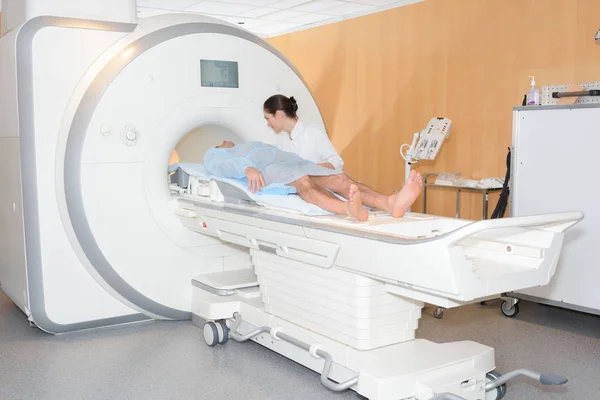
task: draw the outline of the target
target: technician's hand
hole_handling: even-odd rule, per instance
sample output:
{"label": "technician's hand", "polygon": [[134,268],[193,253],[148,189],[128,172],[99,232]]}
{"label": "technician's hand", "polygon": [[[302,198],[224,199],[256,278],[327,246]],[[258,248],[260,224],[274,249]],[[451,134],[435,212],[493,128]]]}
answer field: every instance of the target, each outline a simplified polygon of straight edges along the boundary
{"label": "technician's hand", "polygon": [[255,193],[261,190],[261,188],[265,186],[264,179],[262,175],[253,167],[248,167],[245,171],[246,176],[248,180],[248,190]]}
{"label": "technician's hand", "polygon": [[317,165],[327,168],[331,169],[335,169],[335,167],[330,162],[327,162],[323,163],[318,163]]}

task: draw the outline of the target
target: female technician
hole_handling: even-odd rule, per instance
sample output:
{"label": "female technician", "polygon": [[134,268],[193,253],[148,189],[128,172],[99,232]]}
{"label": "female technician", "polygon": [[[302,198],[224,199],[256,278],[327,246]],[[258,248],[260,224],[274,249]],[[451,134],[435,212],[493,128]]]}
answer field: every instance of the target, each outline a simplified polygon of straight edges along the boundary
{"label": "female technician", "polygon": [[325,132],[319,127],[305,123],[297,117],[298,106],[293,96],[289,98],[283,95],[277,94],[272,96],[266,100],[263,107],[264,115],[269,127],[273,129],[277,134],[276,146],[281,150],[294,153],[305,159],[331,169],[342,170],[344,164],[342,159],[336,151]]}

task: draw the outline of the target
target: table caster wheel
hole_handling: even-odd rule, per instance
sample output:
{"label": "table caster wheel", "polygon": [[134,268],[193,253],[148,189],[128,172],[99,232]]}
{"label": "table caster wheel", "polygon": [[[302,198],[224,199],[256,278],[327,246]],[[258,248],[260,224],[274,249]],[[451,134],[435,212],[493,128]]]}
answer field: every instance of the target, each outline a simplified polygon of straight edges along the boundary
{"label": "table caster wheel", "polygon": [[230,329],[227,326],[225,321],[223,320],[219,320],[216,324],[217,329],[218,333],[218,343],[220,344],[224,344],[228,342]]}
{"label": "table caster wheel", "polygon": [[[490,391],[486,392],[485,400],[500,400],[505,396],[506,392],[506,384],[502,384],[502,385]],[[498,379],[501,375],[495,371],[491,371],[486,374],[486,383]]]}
{"label": "table caster wheel", "polygon": [[435,309],[433,313],[434,318],[441,319],[443,316],[443,312],[444,312],[443,308],[438,307],[438,308]]}
{"label": "table caster wheel", "polygon": [[208,345],[212,347],[216,345],[218,343],[219,335],[217,327],[215,323],[211,321],[204,323],[203,330],[203,334],[205,341]]}
{"label": "table caster wheel", "polygon": [[519,312],[519,304],[517,303],[513,305],[510,304],[510,302],[506,300],[502,302],[501,306],[501,310],[503,314],[507,317],[515,317]]}

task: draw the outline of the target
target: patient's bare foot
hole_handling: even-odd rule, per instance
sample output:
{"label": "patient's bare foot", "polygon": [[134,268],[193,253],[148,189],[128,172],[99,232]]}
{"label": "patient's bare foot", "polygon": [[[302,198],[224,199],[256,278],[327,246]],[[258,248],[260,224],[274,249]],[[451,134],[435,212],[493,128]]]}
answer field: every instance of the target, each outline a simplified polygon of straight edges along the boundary
{"label": "patient's bare foot", "polygon": [[353,217],[360,221],[366,221],[368,218],[368,211],[364,208],[362,203],[360,191],[357,185],[351,184],[349,188],[349,193],[347,207],[349,214]]}
{"label": "patient's bare foot", "polygon": [[418,197],[421,192],[423,185],[421,174],[413,170],[410,175],[403,188],[397,193],[389,197],[388,204],[388,212],[395,218],[402,217]]}

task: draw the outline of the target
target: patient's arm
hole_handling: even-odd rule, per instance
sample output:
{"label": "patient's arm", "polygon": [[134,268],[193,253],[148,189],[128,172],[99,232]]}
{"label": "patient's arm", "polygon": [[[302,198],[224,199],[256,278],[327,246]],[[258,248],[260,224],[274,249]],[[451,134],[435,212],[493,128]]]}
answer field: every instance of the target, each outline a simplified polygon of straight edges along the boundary
{"label": "patient's arm", "polygon": [[209,149],[204,156],[204,162],[206,170],[211,174],[223,178],[227,178],[240,179],[246,177],[246,168],[254,166],[250,159],[244,156],[235,156],[228,152],[221,149]]}
{"label": "patient's arm", "polygon": [[264,178],[256,168],[252,167],[247,167],[245,171],[248,182],[248,190],[254,193],[261,190],[261,188],[265,186]]}

